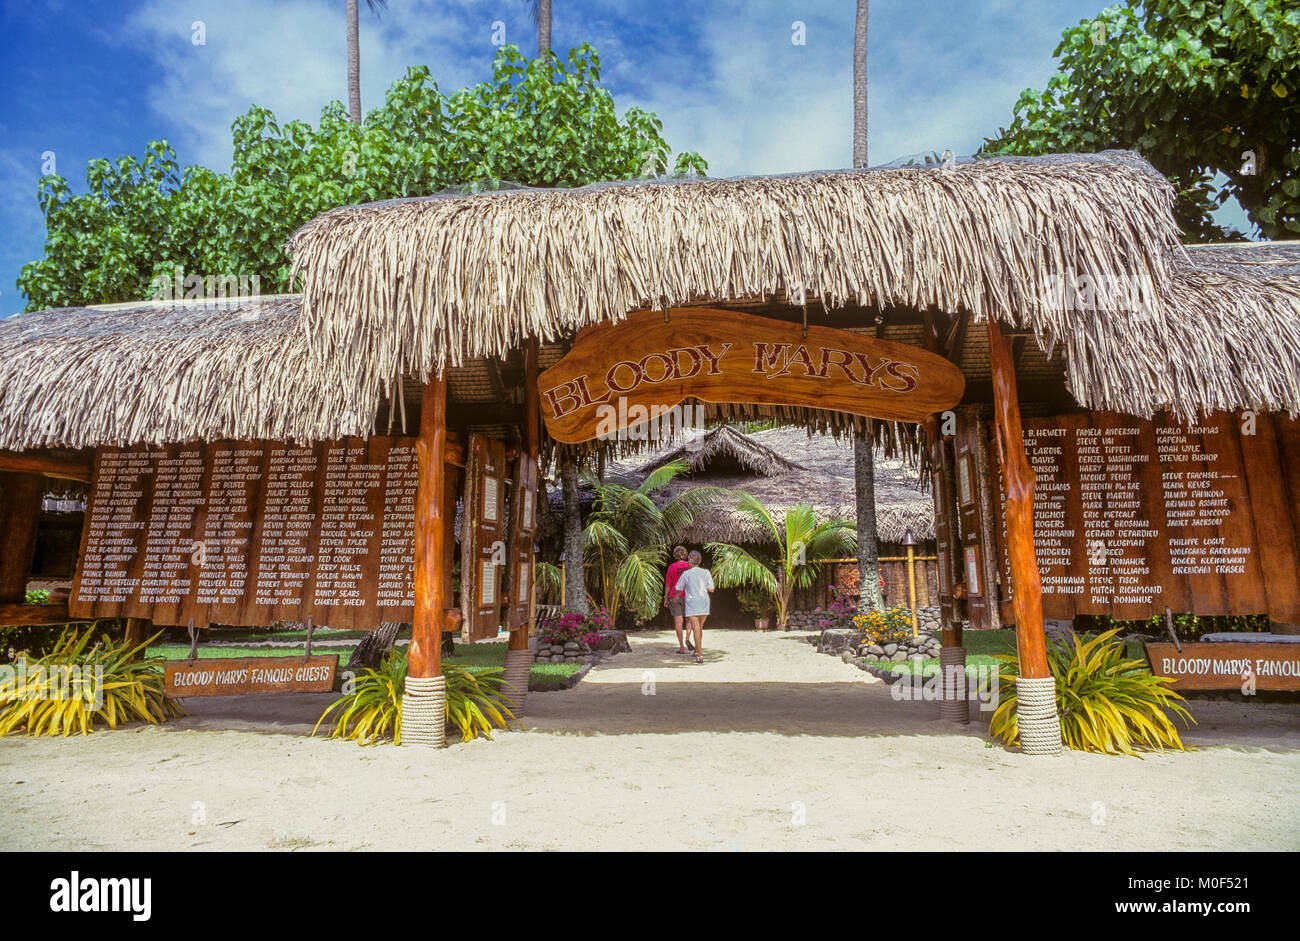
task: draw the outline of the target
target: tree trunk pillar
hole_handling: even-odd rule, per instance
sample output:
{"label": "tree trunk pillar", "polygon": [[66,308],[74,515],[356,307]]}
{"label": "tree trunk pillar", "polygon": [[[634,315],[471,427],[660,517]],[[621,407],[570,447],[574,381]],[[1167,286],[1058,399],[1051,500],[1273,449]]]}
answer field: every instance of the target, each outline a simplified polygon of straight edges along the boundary
{"label": "tree trunk pillar", "polygon": [[575,459],[566,456],[560,459],[560,470],[563,500],[564,538],[564,576],[565,580],[564,609],[585,615],[589,613],[587,602],[583,560],[582,535],[578,483],[578,467]]}
{"label": "tree trunk pillar", "polygon": [[880,583],[874,483],[874,445],[871,434],[870,420],[866,420],[867,430],[862,435],[855,429],[853,433],[857,527],[856,549],[859,573],[859,613],[882,610],[883,606]]}
{"label": "tree trunk pillar", "polygon": [[441,668],[441,636],[447,601],[445,590],[445,570],[451,563],[445,527],[446,379],[442,375],[429,378],[423,389],[420,428],[417,444],[418,474],[414,550],[414,615],[406,681],[402,704],[401,743],[405,745],[423,744],[439,747],[445,744],[446,693]]}
{"label": "tree trunk pillar", "polygon": [[1027,754],[1059,754],[1061,747],[1060,727],[1056,704],[1055,685],[1047,661],[1041,598],[1041,582],[1035,554],[1033,532],[1033,508],[1036,477],[1025,454],[1013,361],[1010,348],[996,321],[990,317],[988,328],[994,398],[996,443],[1004,481],[1008,556],[1010,561],[1020,674],[1017,683],[1018,706],[1017,713],[1021,744]]}

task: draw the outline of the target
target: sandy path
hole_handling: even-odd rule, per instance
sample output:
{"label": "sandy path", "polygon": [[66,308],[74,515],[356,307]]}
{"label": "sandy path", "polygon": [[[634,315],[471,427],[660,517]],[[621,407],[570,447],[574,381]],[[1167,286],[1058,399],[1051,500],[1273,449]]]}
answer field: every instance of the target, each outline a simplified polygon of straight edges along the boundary
{"label": "sandy path", "polygon": [[527,729],[437,752],[386,746],[369,748],[305,737],[329,696],[249,697],[190,701],[192,716],[163,728],[142,728],[69,740],[8,739],[0,743],[0,782],[5,794],[0,849],[674,849],[1281,849],[1300,849],[1300,705],[1197,703],[1201,726],[1187,736],[1201,751],[1136,760],[1069,753],[1058,759],[1031,758],[984,745],[982,722],[958,729],[937,718],[937,704],[894,702],[886,685],[831,657],[813,654],[801,636],[713,630],[705,641],[716,646],[702,667],[675,656],[669,634],[633,635],[634,651],[597,667],[575,690],[532,695]]}

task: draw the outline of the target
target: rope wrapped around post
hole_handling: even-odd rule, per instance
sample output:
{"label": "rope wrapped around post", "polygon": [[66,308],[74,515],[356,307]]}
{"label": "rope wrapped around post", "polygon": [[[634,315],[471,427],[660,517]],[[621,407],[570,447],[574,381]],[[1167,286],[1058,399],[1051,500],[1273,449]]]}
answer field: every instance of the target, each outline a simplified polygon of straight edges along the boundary
{"label": "rope wrapped around post", "polygon": [[1020,742],[1025,754],[1038,755],[1059,755],[1062,751],[1062,738],[1056,698],[1055,677],[1049,676],[1040,678],[1016,677],[1017,699],[1017,723]]}
{"label": "rope wrapped around post", "polygon": [[402,700],[401,745],[422,745],[440,748],[446,745],[446,683],[445,676],[440,675],[435,677],[407,677]]}
{"label": "rope wrapped around post", "polygon": [[965,670],[966,664],[966,648],[958,646],[945,646],[940,648],[939,656],[942,681],[942,698],[940,702],[940,716],[947,720],[968,724],[970,720],[970,710],[967,692],[968,682]]}
{"label": "rope wrapped around post", "polygon": [[533,651],[526,649],[506,650],[504,674],[505,687],[504,692],[512,703],[511,710],[516,717],[522,716],[525,708],[530,674],[534,659]]}

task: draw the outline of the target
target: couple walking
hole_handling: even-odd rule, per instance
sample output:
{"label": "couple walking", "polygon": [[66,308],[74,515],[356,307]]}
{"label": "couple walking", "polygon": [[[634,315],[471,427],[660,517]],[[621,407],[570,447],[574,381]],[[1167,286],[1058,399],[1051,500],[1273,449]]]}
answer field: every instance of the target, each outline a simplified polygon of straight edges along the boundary
{"label": "couple walking", "polygon": [[[715,588],[710,572],[701,565],[701,552],[693,550],[688,553],[685,547],[677,545],[674,549],[674,561],[668,566],[665,582],[664,606],[668,608],[674,624],[679,645],[678,654],[686,654],[688,647],[695,652],[695,663],[703,663],[702,646],[703,624],[710,612],[710,595]],[[683,646],[683,621],[687,635]]]}

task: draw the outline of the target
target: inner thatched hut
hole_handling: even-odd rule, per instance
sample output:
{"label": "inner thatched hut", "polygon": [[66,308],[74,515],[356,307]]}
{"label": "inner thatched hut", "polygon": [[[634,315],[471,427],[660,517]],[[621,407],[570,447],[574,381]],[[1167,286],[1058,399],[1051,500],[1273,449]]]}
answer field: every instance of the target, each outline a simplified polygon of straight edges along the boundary
{"label": "inner thatched hut", "polygon": [[[1300,622],[1300,257],[1296,244],[1185,248],[1172,213],[1173,187],[1137,155],[1111,152],[917,168],[829,172],[728,180],[649,180],[564,191],[526,190],[404,200],[331,210],[304,226],[287,243],[301,295],[212,304],[139,304],[21,314],[0,324],[0,439],[6,542],[0,575],[4,621],[123,616],[164,624],[261,623],[271,616],[366,627],[403,619],[414,623],[408,687],[414,717],[436,741],[440,633],[459,621],[472,638],[508,627],[513,671],[526,662],[537,458],[564,470],[644,446],[624,435],[652,408],[699,404],[706,423],[766,420],[839,436],[873,434],[884,449],[920,457],[933,492],[946,665],[961,662],[961,629],[1016,624],[1029,750],[1054,748],[1042,619],[1099,613],[1129,619],[1174,610],[1266,614],[1282,629]],[[20,606],[43,485],[21,483],[45,475],[92,484],[77,581],[67,608]],[[463,476],[473,521],[459,604],[453,595],[451,521]],[[334,524],[335,512],[391,522],[393,543],[357,551]],[[193,541],[215,548],[197,575],[176,560]],[[315,547],[331,549],[277,554],[291,530]],[[597,426],[615,399],[631,399],[602,434]],[[945,687],[945,708],[964,711],[959,687]],[[297,482],[318,498],[293,509]]]}
{"label": "inner thatched hut", "polygon": [[[717,487],[733,495],[696,516],[681,537],[686,545],[706,552],[709,543],[734,543],[760,552],[773,550],[771,532],[737,507],[733,496],[743,491],[759,499],[774,517],[783,520],[786,510],[800,504],[812,507],[820,524],[834,519],[856,521],[855,483],[851,443],[791,426],[744,432],[730,425],[719,425],[689,440],[609,462],[604,479],[630,488],[640,485],[652,472],[671,463],[684,463],[686,470],[652,495],[660,506],[691,487]],[[910,604],[907,545],[910,536],[914,557],[918,609],[924,627],[939,627],[938,586],[933,499],[921,487],[916,467],[898,458],[875,461],[875,506],[881,576],[885,603],[905,607]],[[816,609],[829,607],[837,590],[856,598],[858,581],[857,559],[847,557],[823,566],[814,584],[795,592],[789,619],[790,629],[815,629],[821,618]],[[746,616],[738,602],[736,589],[721,588],[715,594],[712,626],[752,626],[753,614]],[[552,491],[543,536],[557,542],[563,521],[559,489]],[[593,495],[585,485],[579,492],[584,509]]]}

